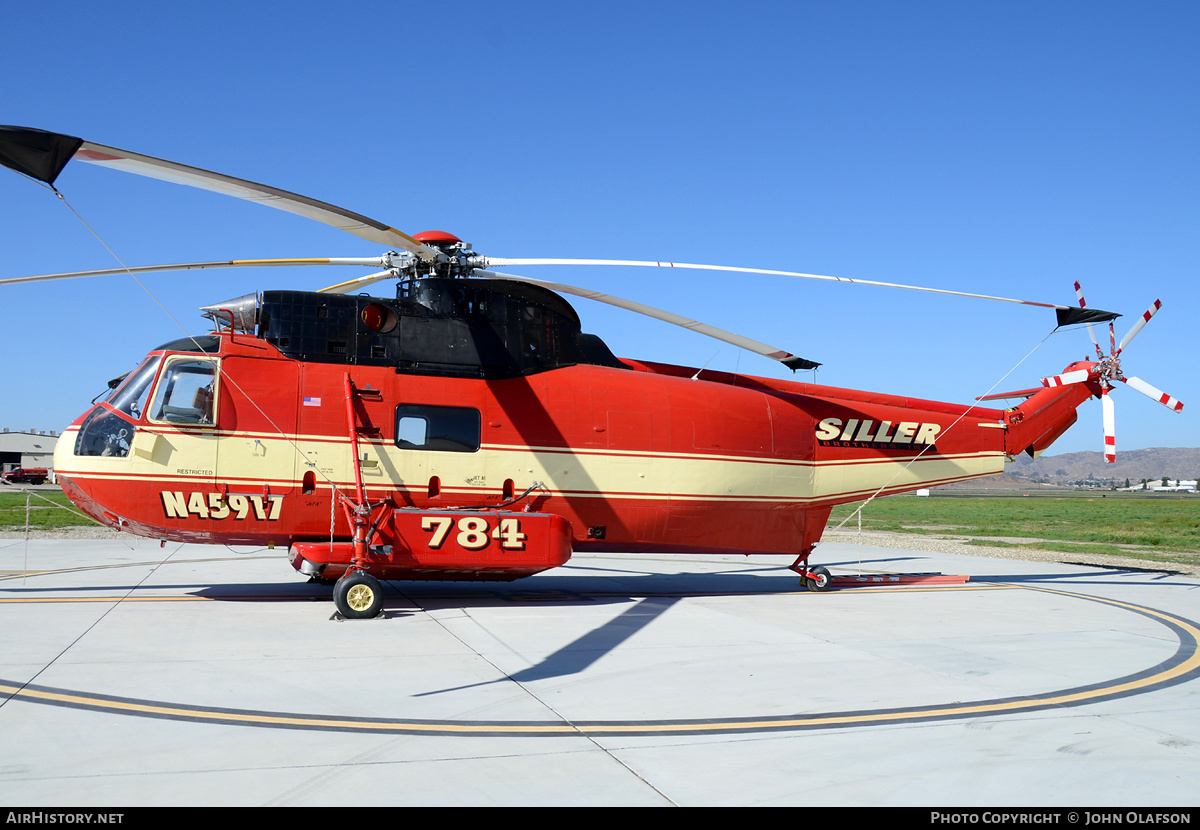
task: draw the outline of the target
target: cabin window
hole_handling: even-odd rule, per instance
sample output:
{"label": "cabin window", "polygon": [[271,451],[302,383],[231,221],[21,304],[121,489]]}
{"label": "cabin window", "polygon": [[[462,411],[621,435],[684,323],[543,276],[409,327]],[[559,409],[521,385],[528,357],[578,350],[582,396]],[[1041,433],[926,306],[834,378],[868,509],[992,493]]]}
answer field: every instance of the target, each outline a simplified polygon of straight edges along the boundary
{"label": "cabin window", "polygon": [[481,438],[481,419],[479,411],[473,408],[409,404],[400,404],[396,410],[396,446],[401,449],[459,452],[474,452],[479,449]]}
{"label": "cabin window", "polygon": [[151,420],[182,424],[209,425],[214,423],[217,363],[210,359],[187,357],[168,362],[156,387],[149,414]]}

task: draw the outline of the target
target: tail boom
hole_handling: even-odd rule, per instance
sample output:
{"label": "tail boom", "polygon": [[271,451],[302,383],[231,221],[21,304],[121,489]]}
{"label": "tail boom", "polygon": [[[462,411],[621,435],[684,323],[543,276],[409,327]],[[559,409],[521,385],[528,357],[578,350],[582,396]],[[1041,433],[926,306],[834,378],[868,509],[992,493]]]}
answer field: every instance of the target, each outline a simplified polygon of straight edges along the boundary
{"label": "tail boom", "polygon": [[1090,397],[1101,395],[1101,388],[1092,371],[1096,363],[1084,361],[1070,365],[1063,374],[1079,372],[1087,375],[1087,380],[1044,388],[1015,408],[1006,411],[1005,422],[1007,429],[1005,438],[1006,454],[1014,456],[1022,452],[1036,458],[1077,421],[1077,408]]}

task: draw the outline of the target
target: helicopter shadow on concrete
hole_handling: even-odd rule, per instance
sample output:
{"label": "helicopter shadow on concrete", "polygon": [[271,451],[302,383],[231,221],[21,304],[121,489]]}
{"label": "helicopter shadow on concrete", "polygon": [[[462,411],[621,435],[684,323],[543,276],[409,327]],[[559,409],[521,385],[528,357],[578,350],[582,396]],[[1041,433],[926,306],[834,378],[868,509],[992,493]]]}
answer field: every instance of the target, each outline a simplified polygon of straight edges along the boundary
{"label": "helicopter shadow on concrete", "polygon": [[508,682],[525,683],[578,674],[584,671],[596,662],[619,647],[632,636],[645,628],[669,610],[681,597],[647,597],[637,601],[628,609],[612,619],[557,650],[535,665],[504,677],[493,680],[421,693],[413,696],[420,697]]}
{"label": "helicopter shadow on concrete", "polygon": [[[1132,567],[1089,565],[1078,564],[1074,567],[1090,567],[1096,569],[1089,572],[1004,574],[973,574],[970,582],[977,583],[1008,584],[1017,587],[1036,587],[1040,585],[1059,587],[1084,585],[1091,586],[1110,584],[1119,584],[1122,588],[1175,586],[1196,589],[1200,588],[1200,582],[1180,572],[1171,570],[1155,570]],[[1130,581],[1128,577],[1143,577],[1138,581]]]}

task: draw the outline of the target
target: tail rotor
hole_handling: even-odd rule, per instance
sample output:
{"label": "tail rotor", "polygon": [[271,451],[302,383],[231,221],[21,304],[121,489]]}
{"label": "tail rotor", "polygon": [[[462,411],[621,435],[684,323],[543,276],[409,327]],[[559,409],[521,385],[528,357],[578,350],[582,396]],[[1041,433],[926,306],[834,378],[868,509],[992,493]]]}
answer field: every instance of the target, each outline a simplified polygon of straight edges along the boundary
{"label": "tail rotor", "polygon": [[[1110,337],[1110,351],[1107,356],[1103,353],[1092,324],[1088,322],[1087,327],[1097,355],[1097,362],[1088,370],[1075,370],[1042,379],[1043,386],[1054,387],[1094,380],[1100,387],[1103,412],[1104,442],[1104,456],[1107,463],[1115,463],[1115,408],[1110,392],[1116,382],[1120,382],[1145,395],[1175,412],[1182,412],[1183,403],[1137,377],[1124,377],[1121,365],[1121,355],[1124,350],[1161,307],[1161,301],[1156,300],[1117,344],[1113,323],[1109,321]],[[1081,310],[1087,307],[1080,283],[1076,281],[1075,288]]]}

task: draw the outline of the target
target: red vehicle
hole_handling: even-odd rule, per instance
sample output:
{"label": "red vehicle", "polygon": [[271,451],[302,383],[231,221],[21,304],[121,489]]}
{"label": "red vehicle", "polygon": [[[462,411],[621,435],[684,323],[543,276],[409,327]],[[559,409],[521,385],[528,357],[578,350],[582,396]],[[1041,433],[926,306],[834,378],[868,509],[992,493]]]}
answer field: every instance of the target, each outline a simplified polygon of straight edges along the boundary
{"label": "red vehicle", "polygon": [[[829,588],[829,570],[808,563],[834,505],[1002,472],[1006,456],[1041,453],[1076,420],[1076,407],[1093,395],[1104,397],[1121,375],[1119,354],[1157,306],[1108,355],[1072,364],[1012,410],[968,406],[616,358],[599,338],[582,332],[575,310],[553,290],[576,292],[704,331],[796,367],[816,365],[787,352],[630,302],[525,278],[498,279],[484,267],[532,262],[481,258],[448,233],[432,232],[412,237],[348,211],[273,188],[55,134],[0,127],[0,136],[25,153],[0,145],[0,159],[23,158],[21,171],[51,183],[70,157],[259,200],[404,249],[359,264],[382,263],[386,271],[318,292],[268,291],[207,308],[217,327],[209,336],[166,343],[64,432],[54,452],[58,481],[79,508],[109,526],[165,541],[288,546],[296,570],[334,586],[335,603],[344,616],[374,616],[383,598],[379,579],[514,579],[564,564],[574,551],[777,554],[793,560],[791,567],[813,591]],[[345,293],[389,276],[401,280],[395,300]],[[1116,315],[1085,308],[1055,306],[1060,322],[1111,321]],[[1128,382],[1177,410],[1183,405],[1131,377]]]}
{"label": "red vehicle", "polygon": [[49,476],[49,470],[46,468],[27,468],[17,467],[4,472],[0,476],[5,482],[14,483],[27,483],[37,485],[44,483]]}

